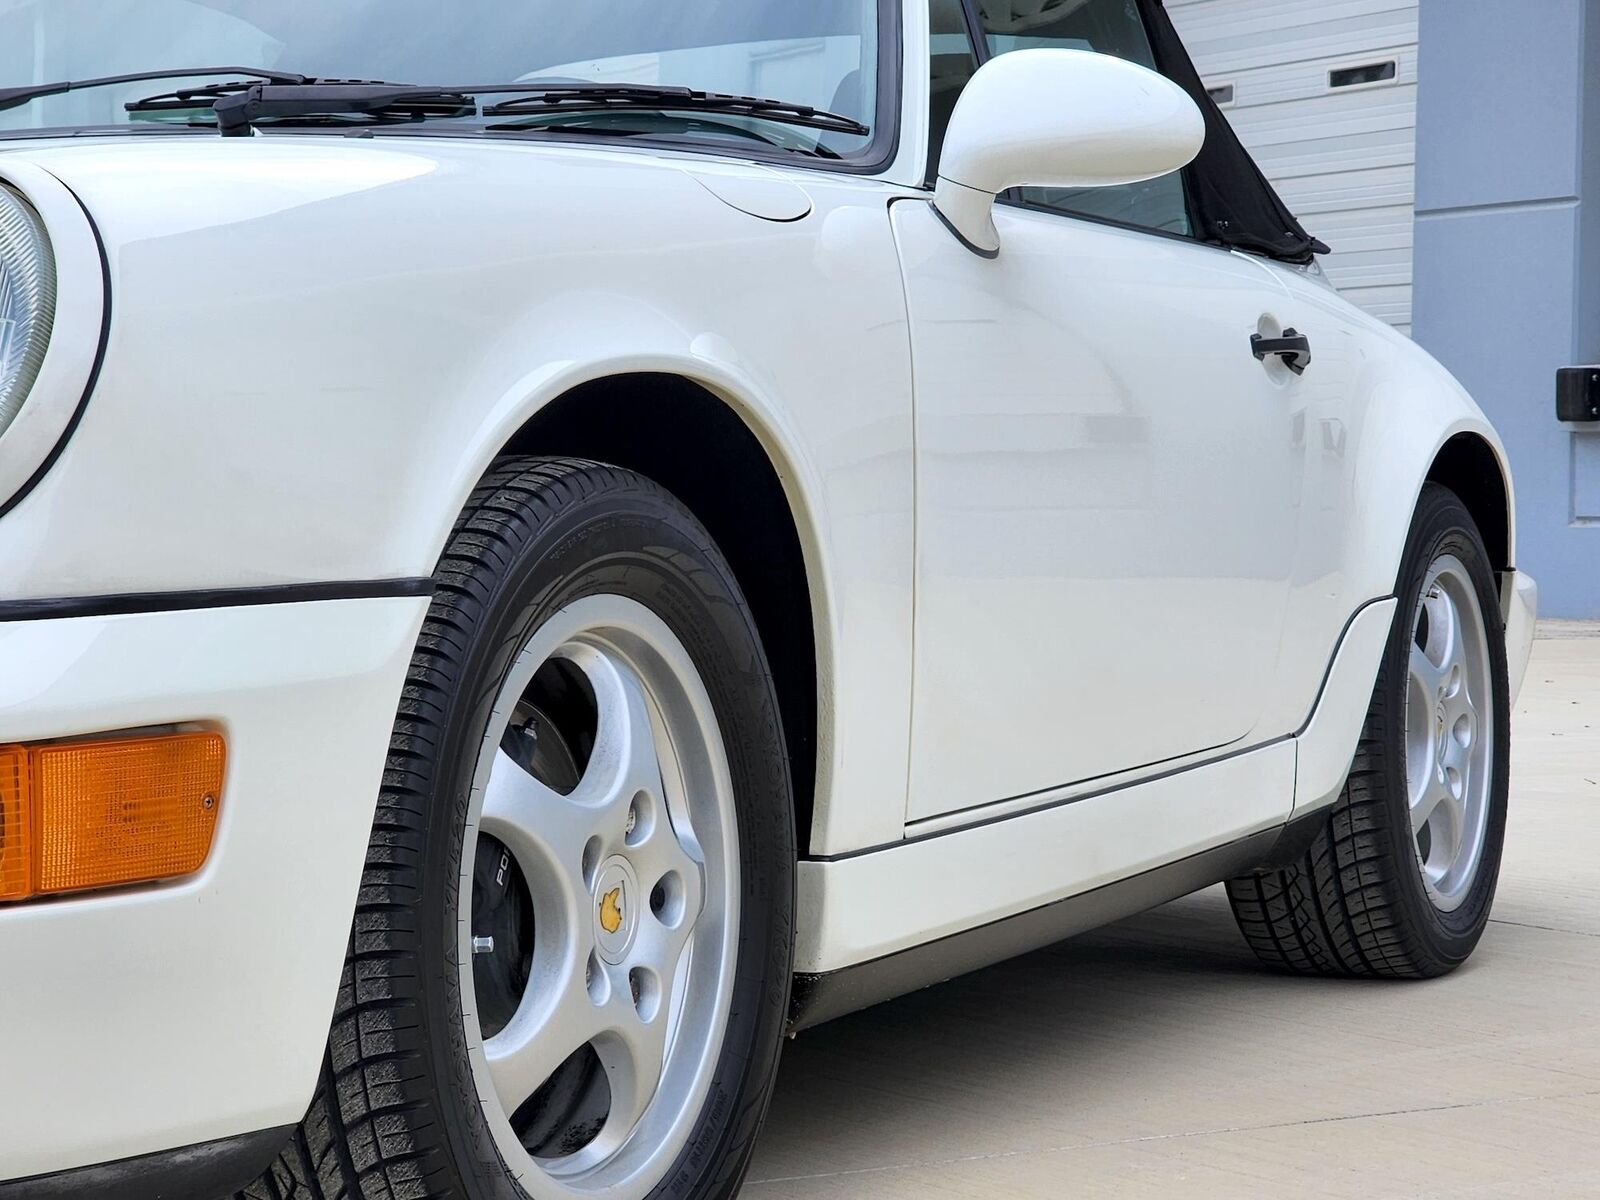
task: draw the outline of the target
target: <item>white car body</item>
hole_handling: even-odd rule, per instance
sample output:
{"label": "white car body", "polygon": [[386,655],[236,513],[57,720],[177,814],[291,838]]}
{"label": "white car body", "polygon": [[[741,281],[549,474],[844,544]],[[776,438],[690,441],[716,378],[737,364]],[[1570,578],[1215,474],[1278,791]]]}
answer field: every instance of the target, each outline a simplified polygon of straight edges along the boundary
{"label": "white car body", "polygon": [[[803,557],[816,657],[816,771],[800,867],[796,970],[808,988],[838,972],[1185,863],[1215,879],[1250,863],[1290,820],[1331,802],[1344,781],[1395,606],[1395,576],[1414,501],[1445,453],[1495,467],[1473,505],[1502,576],[1513,687],[1532,639],[1532,583],[1516,573],[1509,469],[1481,410],[1424,351],[1335,295],[1318,274],[1221,248],[1000,207],[998,258],[975,256],[937,219],[926,186],[927,13],[907,8],[899,152],[881,174],[857,175],[686,151],[432,137],[46,138],[0,142],[0,174],[41,212],[59,262],[58,334],[23,418],[0,439],[0,505],[54,458],[0,522],[0,744],[181,723],[219,728],[230,744],[225,810],[204,871],[172,883],[0,908],[0,1179],[24,1178],[295,1123],[304,1113],[323,1051],[390,729],[440,551],[474,482],[541,411],[583,383],[649,373],[691,380],[753,430],[782,485]],[[974,963],[1183,891],[1170,873],[1152,887],[962,952]],[[1272,326],[1311,333],[1316,365],[1297,379],[1252,359],[1247,335]],[[889,980],[817,1005],[806,1021],[894,990]],[[272,588],[294,603],[244,603],[244,590]]]}

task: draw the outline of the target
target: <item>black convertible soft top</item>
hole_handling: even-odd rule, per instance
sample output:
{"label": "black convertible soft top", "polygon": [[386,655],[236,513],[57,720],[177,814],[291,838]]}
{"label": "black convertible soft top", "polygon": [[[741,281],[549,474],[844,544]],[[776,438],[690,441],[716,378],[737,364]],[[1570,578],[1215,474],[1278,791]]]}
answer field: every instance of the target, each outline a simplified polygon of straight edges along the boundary
{"label": "black convertible soft top", "polygon": [[1183,173],[1197,234],[1202,240],[1294,263],[1309,263],[1315,254],[1330,252],[1327,246],[1305,231],[1255,164],[1204,85],[1161,0],[1138,0],[1150,36],[1158,70],[1189,93],[1205,116],[1206,136],[1202,151]]}

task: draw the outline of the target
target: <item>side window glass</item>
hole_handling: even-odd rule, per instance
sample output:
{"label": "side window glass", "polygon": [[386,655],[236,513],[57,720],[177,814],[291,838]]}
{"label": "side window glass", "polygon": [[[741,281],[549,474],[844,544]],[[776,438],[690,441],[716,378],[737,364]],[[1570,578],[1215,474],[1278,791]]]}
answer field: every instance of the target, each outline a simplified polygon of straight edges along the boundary
{"label": "side window glass", "polygon": [[[1046,47],[1087,50],[1112,55],[1155,69],[1154,56],[1135,0],[977,0],[990,56],[1021,49]],[[1183,235],[1192,233],[1181,175],[1176,173],[1139,184],[1091,189],[1019,188],[1023,200],[1032,205]],[[936,12],[944,0],[935,0]]]}
{"label": "side window glass", "polygon": [[977,69],[977,59],[968,28],[962,0],[931,0],[930,15],[931,43],[931,90],[929,159],[927,180],[930,184],[936,179],[942,145],[956,102],[967,82]]}

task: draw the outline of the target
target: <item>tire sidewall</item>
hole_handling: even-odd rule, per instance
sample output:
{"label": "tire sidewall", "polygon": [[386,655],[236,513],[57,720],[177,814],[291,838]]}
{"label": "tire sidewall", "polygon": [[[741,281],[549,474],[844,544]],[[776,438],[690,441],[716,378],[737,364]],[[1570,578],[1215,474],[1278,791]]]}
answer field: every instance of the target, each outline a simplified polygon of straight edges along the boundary
{"label": "tire sidewall", "polygon": [[686,1200],[728,1195],[735,1189],[770,1091],[786,1011],[792,960],[795,852],[789,776],[775,694],[756,630],[732,574],[697,521],[656,487],[612,470],[629,484],[580,497],[526,531],[486,597],[453,688],[435,766],[438,773],[426,829],[423,894],[419,897],[425,1018],[439,1109],[453,1160],[471,1197],[522,1200],[524,1192],[512,1181],[481,1108],[468,1050],[458,969],[458,894],[474,764],[496,700],[522,646],[557,610],[591,595],[616,593],[641,603],[664,621],[687,650],[710,697],[726,752],[735,806],[740,858],[739,933],[731,1009],[710,1090],[687,1145],[651,1200]]}
{"label": "tire sidewall", "polygon": [[[1404,880],[1399,899],[1407,925],[1419,934],[1428,953],[1443,965],[1455,966],[1469,957],[1487,923],[1495,894],[1503,850],[1508,805],[1510,708],[1504,630],[1495,575],[1484,544],[1468,511],[1450,491],[1429,483],[1420,497],[1397,582],[1398,605],[1385,655],[1382,687],[1385,709],[1391,716],[1384,733],[1385,787],[1389,797],[1389,820],[1397,835],[1387,839],[1396,877]],[[1478,867],[1469,892],[1458,907],[1446,913],[1435,906],[1423,885],[1411,830],[1406,772],[1405,723],[1410,650],[1421,589],[1432,564],[1444,554],[1453,554],[1468,568],[1488,646],[1492,699],[1493,739],[1491,749],[1489,808]]]}

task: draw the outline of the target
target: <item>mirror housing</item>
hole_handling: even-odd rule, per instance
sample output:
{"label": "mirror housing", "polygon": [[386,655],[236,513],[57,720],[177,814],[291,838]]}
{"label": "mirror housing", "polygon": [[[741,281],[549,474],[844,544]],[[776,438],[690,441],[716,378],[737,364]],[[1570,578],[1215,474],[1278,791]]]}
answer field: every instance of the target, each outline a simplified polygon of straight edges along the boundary
{"label": "mirror housing", "polygon": [[934,201],[936,211],[963,242],[978,253],[994,256],[1000,247],[992,211],[997,195],[1011,187],[1098,187],[1142,182],[1183,168],[1198,154],[1205,138],[1205,123],[1197,105],[1180,86],[1151,70],[1108,55],[1067,49],[1028,49],[996,56],[978,70],[967,84],[953,112],[943,146]]}

